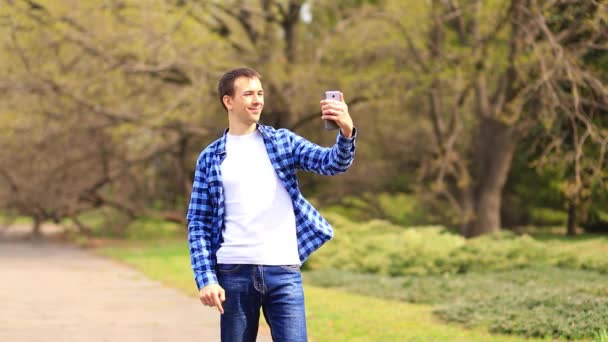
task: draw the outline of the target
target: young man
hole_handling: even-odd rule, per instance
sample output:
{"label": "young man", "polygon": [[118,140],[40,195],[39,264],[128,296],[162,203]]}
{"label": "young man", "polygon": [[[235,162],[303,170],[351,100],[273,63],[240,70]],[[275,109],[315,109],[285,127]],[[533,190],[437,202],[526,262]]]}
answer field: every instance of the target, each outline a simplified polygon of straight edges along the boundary
{"label": "young man", "polygon": [[354,160],[356,131],[344,100],[321,100],[321,119],[333,120],[340,128],[336,144],[330,148],[320,147],[286,129],[276,129],[258,124],[264,103],[264,93],[258,72],[246,67],[228,71],[219,81],[218,90],[221,101],[228,114],[229,127],[220,138],[203,150],[197,161],[191,198],[187,215],[191,261],[201,301],[205,306],[215,306],[221,314],[221,341],[256,341],[260,311],[262,307],[274,341],[307,342],[303,289],[299,267],[309,255],[332,237],[333,233],[329,224],[300,193],[296,177],[296,170],[301,169],[325,175],[332,175],[345,172]]}

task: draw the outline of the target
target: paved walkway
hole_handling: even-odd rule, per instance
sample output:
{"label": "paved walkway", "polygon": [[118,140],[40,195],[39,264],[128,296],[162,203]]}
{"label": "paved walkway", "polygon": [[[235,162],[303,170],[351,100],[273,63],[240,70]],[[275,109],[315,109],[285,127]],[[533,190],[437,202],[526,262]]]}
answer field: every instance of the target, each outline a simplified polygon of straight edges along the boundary
{"label": "paved walkway", "polygon": [[[200,342],[219,341],[219,313],[203,306],[199,301],[148,279],[138,272],[116,262],[96,256],[74,247],[56,244],[46,241],[32,241],[25,239],[18,229],[0,229],[0,341],[22,342],[27,341],[77,341],[81,342],[98,341],[195,341]],[[264,333],[257,341],[272,341]]]}

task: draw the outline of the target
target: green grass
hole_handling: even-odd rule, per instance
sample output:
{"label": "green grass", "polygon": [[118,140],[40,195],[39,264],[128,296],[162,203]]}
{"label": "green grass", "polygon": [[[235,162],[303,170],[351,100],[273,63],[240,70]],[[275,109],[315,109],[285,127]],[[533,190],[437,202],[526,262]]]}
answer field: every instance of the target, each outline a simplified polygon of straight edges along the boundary
{"label": "green grass", "polygon": [[[304,273],[309,332],[313,341],[487,341],[522,341],[522,338],[508,336],[492,335],[484,329],[465,329],[459,326],[442,323],[433,317],[431,305],[412,304],[360,295],[311,285],[306,280],[308,276]],[[107,246],[97,250],[100,254],[108,256],[124,262],[141,271],[146,275],[167,285],[178,289],[191,296],[197,295],[189,264],[188,249],[186,240],[174,241],[137,243],[133,245]]]}
{"label": "green grass", "polygon": [[593,340],[593,342],[608,342],[608,328],[603,328],[595,333]]}
{"label": "green grass", "polygon": [[[116,239],[137,241],[144,240],[151,240],[168,239],[185,236],[186,232],[186,227],[182,224],[166,221],[161,218],[145,216],[139,217],[133,220],[128,217],[123,213],[111,208],[101,208],[81,214],[78,218],[89,230],[88,237],[107,239]],[[62,224],[71,234],[70,238],[75,239],[86,240],[87,236],[83,236],[79,232],[73,221],[69,219],[64,219]]]}
{"label": "green grass", "polygon": [[573,238],[551,235],[519,235],[505,231],[468,240],[441,227],[423,227],[405,228],[380,220],[354,222],[335,214],[325,214],[336,229],[336,238],[312,256],[308,264],[310,283],[321,286],[342,288],[357,293],[395,299],[412,303],[433,304],[435,317],[470,327],[483,327],[495,332],[535,337],[547,337],[577,339],[592,338],[595,332],[608,325],[608,268],[608,239],[604,236],[586,234]]}
{"label": "green grass", "polygon": [[305,289],[307,298],[306,302],[310,334],[314,341],[521,341],[525,339],[509,336],[492,335],[482,330],[464,329],[458,326],[444,324],[433,318],[431,306],[414,304],[384,300],[345,292],[332,289],[327,289],[306,285]]}
{"label": "green grass", "polygon": [[[516,340],[526,337],[605,340],[606,332],[599,329],[608,326],[608,268],[608,237],[586,234],[571,238],[553,234],[517,235],[507,231],[468,240],[439,226],[407,228],[381,220],[354,222],[336,213],[325,213],[337,232],[335,239],[314,254],[305,265],[304,279],[307,292],[310,332],[318,340],[362,340],[379,341],[406,340],[501,340],[507,337],[488,333],[521,335]],[[127,234],[126,239],[112,242],[113,246],[101,249],[101,253],[126,262],[141,270],[150,277],[193,296],[197,295],[189,266],[188,249],[185,234],[151,220],[138,220],[132,235]],[[173,236],[177,234],[182,236],[178,241]]]}
{"label": "green grass", "polygon": [[7,214],[0,213],[0,225],[33,225],[33,221],[32,218],[28,217],[20,216],[7,215]]}
{"label": "green grass", "polygon": [[459,275],[388,277],[368,274],[359,274],[336,270],[307,272],[307,282],[319,286],[333,288],[364,294],[373,294],[389,299],[434,305],[433,314],[446,321],[456,322],[466,326],[483,326],[494,332],[515,334],[534,337],[547,337],[576,339],[591,338],[595,332],[608,325],[608,276],[593,272],[578,270],[565,270],[552,267],[538,267],[538,268],[486,273],[471,273]]}

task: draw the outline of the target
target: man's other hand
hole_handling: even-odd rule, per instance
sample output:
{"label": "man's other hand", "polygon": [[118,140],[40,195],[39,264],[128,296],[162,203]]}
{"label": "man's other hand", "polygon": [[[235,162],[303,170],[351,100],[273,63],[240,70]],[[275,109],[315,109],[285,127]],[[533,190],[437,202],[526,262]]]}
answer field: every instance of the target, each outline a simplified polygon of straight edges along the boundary
{"label": "man's other hand", "polygon": [[211,284],[202,288],[199,292],[199,297],[201,302],[206,306],[212,307],[215,306],[222,315],[224,311],[221,303],[225,301],[225,290],[218,284]]}

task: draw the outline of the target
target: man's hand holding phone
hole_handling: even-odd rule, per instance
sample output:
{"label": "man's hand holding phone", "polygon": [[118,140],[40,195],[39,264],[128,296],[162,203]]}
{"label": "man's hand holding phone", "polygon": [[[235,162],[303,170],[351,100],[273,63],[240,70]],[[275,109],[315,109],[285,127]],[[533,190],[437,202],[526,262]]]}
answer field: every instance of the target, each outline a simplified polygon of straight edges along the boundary
{"label": "man's hand holding phone", "polygon": [[348,107],[344,101],[344,97],[341,91],[325,91],[325,99],[320,102],[321,107],[322,119],[325,120],[325,129],[340,129],[343,136],[348,137],[352,137],[353,127],[353,123],[348,110]]}

